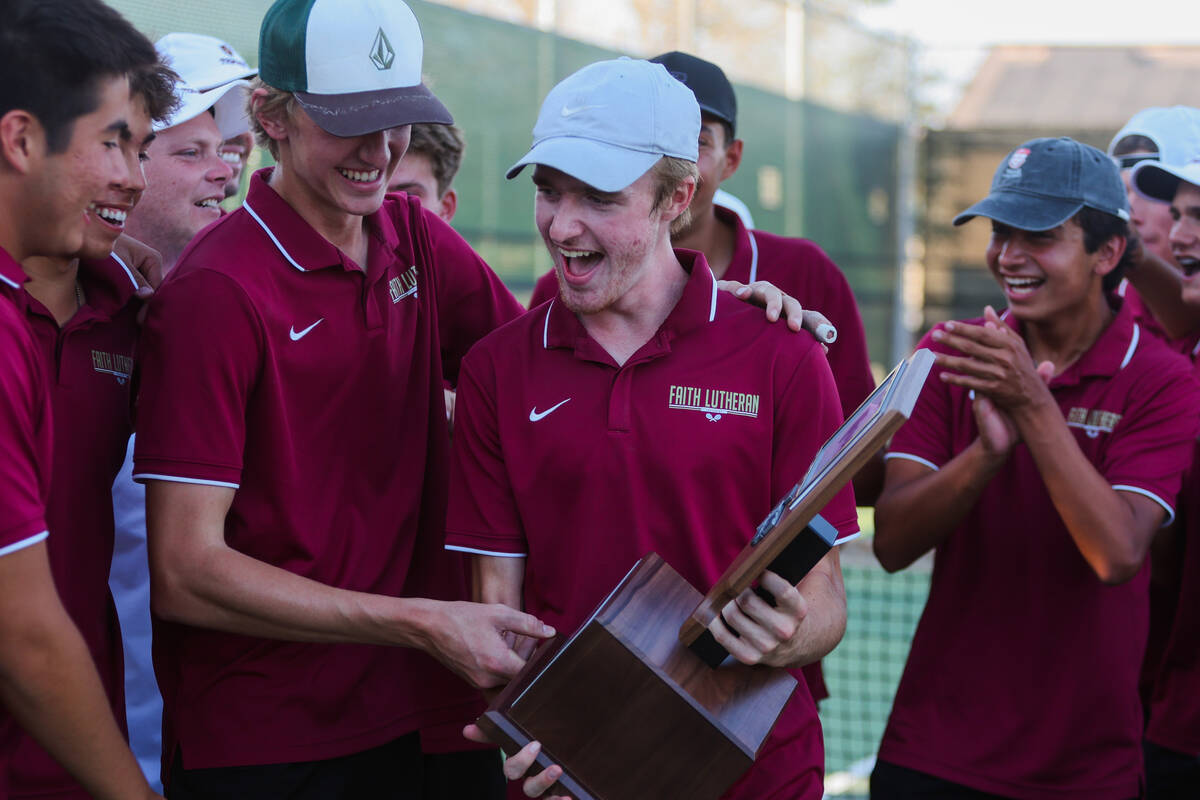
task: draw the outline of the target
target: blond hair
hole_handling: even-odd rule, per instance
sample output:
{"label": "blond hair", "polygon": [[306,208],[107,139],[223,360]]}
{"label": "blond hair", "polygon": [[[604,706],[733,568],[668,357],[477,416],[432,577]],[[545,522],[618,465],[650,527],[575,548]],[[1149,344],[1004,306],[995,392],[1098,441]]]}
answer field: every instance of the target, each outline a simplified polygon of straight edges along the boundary
{"label": "blond hair", "polygon": [[[693,178],[698,185],[701,178],[696,162],[676,157],[664,156],[655,163],[651,169],[656,181],[655,196],[651,212],[659,211],[669,200],[678,187],[689,177]],[[690,207],[687,207],[670,224],[670,234],[675,235],[687,228],[691,221]]]}
{"label": "blond hair", "polygon": [[[296,101],[293,93],[272,87],[256,76],[252,79],[247,101],[247,113],[256,142],[261,146],[267,148],[274,159],[278,159],[278,143],[266,133],[259,119],[259,114],[269,117],[280,116],[286,119],[291,117],[295,111]],[[254,93],[259,89],[263,89],[267,93],[256,103]]]}

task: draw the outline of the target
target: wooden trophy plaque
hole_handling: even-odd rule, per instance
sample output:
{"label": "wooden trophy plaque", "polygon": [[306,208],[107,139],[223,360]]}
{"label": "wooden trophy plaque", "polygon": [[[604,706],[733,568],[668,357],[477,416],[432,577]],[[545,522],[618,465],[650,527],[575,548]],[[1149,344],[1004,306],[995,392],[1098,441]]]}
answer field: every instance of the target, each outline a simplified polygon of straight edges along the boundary
{"label": "wooden trophy plaque", "polygon": [[820,449],[807,474],[772,510],[743,550],[705,597],[654,553],[642,558],[574,634],[544,643],[478,721],[481,728],[511,754],[535,739],[543,745],[532,773],[558,763],[564,774],[548,794],[566,794],[578,800],[625,800],[629,798],[680,798],[716,800],[748,769],[797,685],[787,670],[735,663],[707,629],[722,607],[771,569],[795,584],[838,542],[836,530],[817,514],[908,418],[933,361],[932,352],[922,349],[900,364]]}

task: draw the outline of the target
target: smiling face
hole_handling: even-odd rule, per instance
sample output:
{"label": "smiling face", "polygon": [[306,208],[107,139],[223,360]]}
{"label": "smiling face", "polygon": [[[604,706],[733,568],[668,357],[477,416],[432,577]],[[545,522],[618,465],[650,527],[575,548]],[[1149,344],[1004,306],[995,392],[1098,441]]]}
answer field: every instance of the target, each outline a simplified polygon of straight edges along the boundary
{"label": "smiling face", "polygon": [[1169,235],[1169,241],[1175,260],[1183,270],[1185,276],[1182,289],[1182,299],[1190,305],[1200,307],[1200,187],[1182,180],[1178,186],[1174,197],[1169,207],[1173,222]]}
{"label": "smiling face", "polygon": [[91,260],[101,260],[109,256],[117,239],[124,231],[127,216],[140,199],[145,187],[144,164],[148,159],[148,147],[155,137],[152,131],[152,123],[143,98],[135,98],[132,102],[128,122],[128,134],[122,133],[119,144],[125,168],[119,179],[110,182],[102,196],[98,196],[88,211],[83,246],[79,252],[80,257]]}
{"label": "smiling face", "polygon": [[341,137],[328,133],[315,124],[302,108],[298,108],[284,120],[263,120],[264,128],[279,143],[278,171],[271,177],[271,185],[312,225],[323,232],[351,224],[350,217],[370,215],[380,208],[392,177],[409,144],[411,127],[407,125],[360,136]]}
{"label": "smiling face", "polygon": [[128,190],[137,179],[130,177],[129,151],[126,145],[136,136],[130,124],[135,112],[127,78],[121,77],[100,81],[98,91],[99,107],[74,121],[70,140],[64,152],[46,155],[41,169],[30,175],[22,204],[23,216],[27,219],[25,255],[74,256],[82,249],[86,228],[101,223],[90,217],[88,211],[98,204],[121,201],[111,187],[124,186]]}
{"label": "smiling face", "polygon": [[1047,231],[1024,231],[992,220],[992,234],[986,254],[987,264],[1004,292],[1013,315],[1027,322],[1048,322],[1055,318],[1072,315],[1094,306],[1097,297],[1102,297],[1102,277],[1115,267],[1120,255],[1120,250],[1112,257],[1110,241],[1091,254],[1086,252],[1082,227],[1073,219]]}
{"label": "smiling face", "polygon": [[536,188],[535,211],[536,224],[552,258],[562,300],[569,309],[578,314],[594,314],[614,307],[634,289],[650,267],[654,252],[669,240],[669,223],[676,215],[652,210],[657,180],[652,169],[625,189],[615,192],[602,192],[556,169],[538,165],[532,174]]}
{"label": "smiling face", "polygon": [[229,165],[221,159],[218,152],[222,139],[213,116],[205,111],[191,119],[160,132],[151,145],[145,171],[147,186],[138,208],[128,219],[127,228],[130,235],[163,253],[165,269],[172,266],[176,258],[199,231],[220,217],[219,203],[225,198],[225,186],[233,175]]}

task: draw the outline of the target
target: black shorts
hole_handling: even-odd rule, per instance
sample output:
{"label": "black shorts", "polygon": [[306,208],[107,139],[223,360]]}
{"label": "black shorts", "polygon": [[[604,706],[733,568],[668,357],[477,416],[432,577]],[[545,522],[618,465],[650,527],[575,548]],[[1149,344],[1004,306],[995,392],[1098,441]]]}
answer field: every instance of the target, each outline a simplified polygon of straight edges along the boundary
{"label": "black shorts", "polygon": [[881,761],[877,761],[870,780],[871,800],[1009,800],[999,795],[992,794],[974,789],[919,771]]}
{"label": "black shorts", "polygon": [[1147,800],[1193,800],[1200,797],[1200,757],[1179,752],[1162,747],[1147,740],[1143,742],[1143,747],[1147,777]]}
{"label": "black shorts", "polygon": [[459,800],[463,798],[486,800],[504,800],[505,788],[499,753],[495,750],[433,755],[422,755],[418,734],[413,733],[367,751],[325,760],[277,764],[197,769],[183,769],[181,756],[177,753],[167,784],[167,797],[173,800],[358,800],[365,798],[384,800]]}

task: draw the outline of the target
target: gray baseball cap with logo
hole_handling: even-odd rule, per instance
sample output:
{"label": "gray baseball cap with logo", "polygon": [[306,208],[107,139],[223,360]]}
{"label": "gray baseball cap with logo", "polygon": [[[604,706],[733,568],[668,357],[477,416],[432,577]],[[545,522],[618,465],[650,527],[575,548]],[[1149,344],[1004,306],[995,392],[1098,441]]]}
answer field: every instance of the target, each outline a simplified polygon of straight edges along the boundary
{"label": "gray baseball cap with logo", "polygon": [[417,20],[407,5],[399,0],[276,0],[264,16],[259,41],[259,75],[266,84],[291,93],[319,127],[336,136],[356,136],[413,123],[453,124],[451,114],[422,82],[423,41]]}
{"label": "gray baseball cap with logo", "polygon": [[623,58],[590,64],[563,80],[548,93],[533,130],[533,144],[528,153],[508,170],[507,177],[511,180],[528,164],[540,164],[557,169],[601,191],[616,192],[632,184],[665,155],[696,162],[700,127],[700,108],[692,91],[670,75],[661,64]]}
{"label": "gray baseball cap with logo", "polygon": [[1010,152],[995,172],[988,196],[956,216],[952,222],[958,226],[977,216],[983,216],[1020,230],[1037,231],[1049,230],[1063,224],[1085,206],[1126,220],[1130,219],[1127,195],[1117,166],[1111,158],[1096,148],[1066,137],[1032,139]]}

